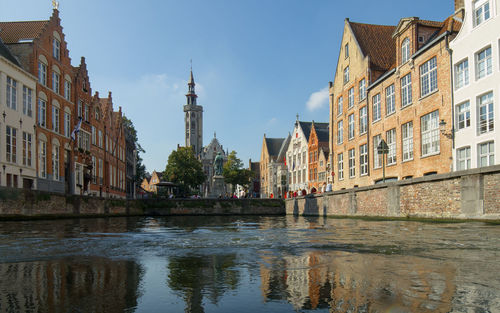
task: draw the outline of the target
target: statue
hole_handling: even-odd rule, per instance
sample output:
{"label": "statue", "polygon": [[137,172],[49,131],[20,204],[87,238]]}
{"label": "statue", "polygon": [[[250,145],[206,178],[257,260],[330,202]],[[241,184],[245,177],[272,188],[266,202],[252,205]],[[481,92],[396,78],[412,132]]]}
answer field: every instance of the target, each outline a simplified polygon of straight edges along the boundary
{"label": "statue", "polygon": [[215,158],[214,163],[214,176],[222,176],[223,170],[223,158],[221,154],[221,152],[219,152]]}

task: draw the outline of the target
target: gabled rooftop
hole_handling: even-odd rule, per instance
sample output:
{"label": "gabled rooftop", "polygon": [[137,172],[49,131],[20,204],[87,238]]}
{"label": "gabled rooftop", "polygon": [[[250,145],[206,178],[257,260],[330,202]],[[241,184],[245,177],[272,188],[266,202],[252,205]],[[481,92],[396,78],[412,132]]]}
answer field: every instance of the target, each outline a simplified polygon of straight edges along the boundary
{"label": "gabled rooftop", "polygon": [[12,44],[26,41],[31,40],[38,38],[46,26],[49,22],[49,20],[44,20],[42,21],[30,21],[8,22],[0,22],[0,38],[7,44]]}

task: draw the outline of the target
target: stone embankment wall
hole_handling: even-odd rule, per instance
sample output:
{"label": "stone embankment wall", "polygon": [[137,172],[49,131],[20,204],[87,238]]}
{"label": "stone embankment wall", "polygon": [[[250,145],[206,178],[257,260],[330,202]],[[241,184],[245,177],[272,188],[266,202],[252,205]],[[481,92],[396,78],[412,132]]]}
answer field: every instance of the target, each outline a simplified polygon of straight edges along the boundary
{"label": "stone embankment wall", "polygon": [[362,216],[395,217],[442,218],[471,219],[500,219],[500,166],[492,166],[490,167],[430,176],[394,182],[313,195],[285,200],[287,214],[321,216]]}
{"label": "stone embankment wall", "polygon": [[71,195],[65,195],[36,191],[6,188],[0,188],[0,219],[50,218],[69,217],[104,216],[153,215],[285,215],[285,207],[283,201],[275,199],[221,199],[145,199],[135,200],[113,199]]}

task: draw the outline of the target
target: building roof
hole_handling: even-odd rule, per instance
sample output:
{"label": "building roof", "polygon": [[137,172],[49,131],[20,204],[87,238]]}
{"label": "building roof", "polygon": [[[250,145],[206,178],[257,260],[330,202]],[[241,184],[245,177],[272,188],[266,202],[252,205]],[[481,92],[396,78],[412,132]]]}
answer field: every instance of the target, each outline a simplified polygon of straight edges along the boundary
{"label": "building roof", "polygon": [[285,138],[265,138],[267,148],[269,156],[274,159],[277,158],[278,155],[280,151],[280,149],[282,145],[285,140]]}
{"label": "building roof", "polygon": [[0,38],[7,44],[17,43],[21,40],[32,40],[38,37],[42,32],[45,27],[49,22],[49,20],[45,20],[41,21],[31,21],[9,22],[0,22]]}
{"label": "building roof", "polygon": [[281,146],[277,157],[277,161],[280,162],[284,162],[287,150],[291,140],[291,136],[292,135],[288,134],[287,138],[284,140]]}
{"label": "building roof", "polygon": [[329,142],[329,124],[327,123],[316,123],[315,121],[314,125],[318,140],[318,142],[322,143],[325,142]]}
{"label": "building roof", "polygon": [[[307,142],[309,141],[309,139],[312,127],[312,122],[307,122],[299,121],[299,124],[303,132]],[[316,130],[321,129],[325,127],[328,128],[330,124],[326,123],[320,123],[314,122],[314,123]]]}
{"label": "building roof", "polygon": [[376,70],[384,71],[390,69],[393,64],[395,64],[396,57],[395,42],[392,36],[396,26],[378,25],[349,22],[349,24],[363,53],[370,57],[370,65]]}
{"label": "building roof", "polygon": [[0,37],[0,56],[2,56],[14,64],[20,67],[22,67],[21,66],[17,59],[4,44]]}

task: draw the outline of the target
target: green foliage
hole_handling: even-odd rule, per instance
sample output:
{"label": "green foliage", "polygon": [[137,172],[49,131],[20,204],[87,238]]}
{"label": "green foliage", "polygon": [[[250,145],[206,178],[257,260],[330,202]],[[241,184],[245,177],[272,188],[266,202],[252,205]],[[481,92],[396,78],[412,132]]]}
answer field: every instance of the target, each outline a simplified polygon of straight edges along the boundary
{"label": "green foliage", "polygon": [[135,181],[138,187],[142,182],[142,181],[146,176],[146,168],[144,164],[142,164],[143,159],[140,156],[141,153],[145,153],[145,150],[141,146],[138,141],[137,132],[133,124],[134,123],[123,114],[122,120],[123,126],[126,130],[132,137],[137,151],[136,166],[136,172]]}
{"label": "green foliage", "polygon": [[227,162],[223,165],[223,175],[226,183],[231,183],[234,189],[237,184],[248,187],[253,177],[253,172],[248,169],[244,169],[242,161],[236,156],[236,152],[234,150],[229,154]]}
{"label": "green foliage", "polygon": [[163,179],[175,183],[179,185],[179,190],[182,192],[186,192],[190,189],[195,189],[205,181],[205,174],[204,174],[201,162],[197,160],[191,147],[181,147],[172,152],[169,157],[167,166],[163,174]]}

